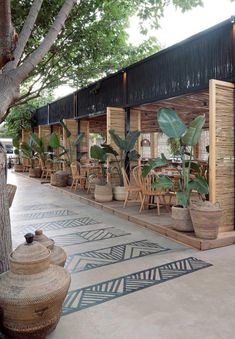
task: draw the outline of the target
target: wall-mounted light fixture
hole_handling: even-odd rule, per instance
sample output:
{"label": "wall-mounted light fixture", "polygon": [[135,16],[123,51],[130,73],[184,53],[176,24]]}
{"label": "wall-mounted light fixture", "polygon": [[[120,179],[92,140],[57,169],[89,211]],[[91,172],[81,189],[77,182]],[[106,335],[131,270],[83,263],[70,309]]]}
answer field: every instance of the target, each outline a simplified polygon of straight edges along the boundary
{"label": "wall-mounted light fixture", "polygon": [[147,139],[142,139],[141,142],[141,147],[150,147],[151,145],[150,141]]}

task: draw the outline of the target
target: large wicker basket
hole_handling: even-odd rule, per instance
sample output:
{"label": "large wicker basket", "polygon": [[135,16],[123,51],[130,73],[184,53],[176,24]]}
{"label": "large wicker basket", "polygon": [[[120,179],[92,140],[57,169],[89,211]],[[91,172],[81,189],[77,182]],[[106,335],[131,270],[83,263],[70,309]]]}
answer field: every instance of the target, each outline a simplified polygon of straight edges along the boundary
{"label": "large wicker basket", "polygon": [[50,180],[51,185],[61,187],[65,187],[67,186],[68,174],[66,172],[62,171],[57,171],[56,173],[52,174],[51,175],[51,182]]}
{"label": "large wicker basket", "polygon": [[45,247],[39,243],[31,240],[33,235],[27,238],[27,243],[20,245],[16,249],[10,256],[10,271],[4,273],[0,275],[0,303],[3,314],[3,328],[10,338],[27,338],[42,339],[55,328],[60,316],[62,305],[67,293],[70,283],[70,276],[64,268],[56,265],[50,265],[50,251]]}

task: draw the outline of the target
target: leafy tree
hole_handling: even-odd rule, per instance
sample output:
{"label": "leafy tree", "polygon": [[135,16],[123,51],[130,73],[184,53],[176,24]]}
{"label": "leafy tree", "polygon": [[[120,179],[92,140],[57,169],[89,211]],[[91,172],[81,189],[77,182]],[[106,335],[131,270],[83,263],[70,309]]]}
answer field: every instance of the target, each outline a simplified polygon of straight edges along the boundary
{"label": "leafy tree", "polygon": [[[142,32],[146,33],[145,21],[155,26],[158,24],[158,20],[163,14],[165,6],[170,3],[185,10],[202,3],[200,0],[80,0],[77,4],[77,0],[0,0],[0,123],[4,120],[12,107],[38,96],[41,91],[46,88],[53,88],[69,80],[75,82],[78,77],[81,83],[97,76],[97,64],[101,73],[107,71],[107,64],[109,71],[118,66],[119,56],[124,56],[128,51],[129,46],[125,43],[127,35],[125,31],[130,16],[136,15],[140,16]],[[8,256],[11,249],[11,237],[10,222],[5,183],[5,171],[6,159],[3,148],[0,146],[0,208],[1,212],[0,231],[0,273],[8,269]],[[23,83],[27,89],[26,93],[20,92]],[[123,45],[123,49],[115,48]],[[87,73],[86,65],[88,65],[89,73]],[[112,59],[113,55],[118,57]]]}

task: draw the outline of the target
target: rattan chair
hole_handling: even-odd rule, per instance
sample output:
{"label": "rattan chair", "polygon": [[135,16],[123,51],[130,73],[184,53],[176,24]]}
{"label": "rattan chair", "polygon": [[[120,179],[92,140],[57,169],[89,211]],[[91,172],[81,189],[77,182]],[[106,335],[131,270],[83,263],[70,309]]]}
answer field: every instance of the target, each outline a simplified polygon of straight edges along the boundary
{"label": "rattan chair", "polygon": [[145,204],[148,206],[156,205],[157,207],[158,215],[160,215],[160,206],[164,206],[168,207],[170,205],[166,203],[165,197],[167,193],[167,192],[160,188],[153,188],[152,185],[154,181],[154,180],[158,178],[158,174],[149,174],[145,177],[142,176],[142,172],[138,170],[137,175],[137,179],[140,185],[141,190],[142,194],[142,200],[141,205],[139,210],[140,214],[143,209]]}
{"label": "rattan chair", "polygon": [[[122,173],[124,185],[126,193],[126,195],[123,207],[124,209],[127,205],[127,202],[141,202],[142,200],[141,190],[140,186],[136,185],[132,185],[131,186],[130,181],[124,168],[122,168]],[[136,195],[136,199],[134,199],[128,200],[132,194]],[[139,200],[138,198],[139,196]]]}
{"label": "rattan chair", "polygon": [[81,166],[79,162],[77,161],[73,161],[70,166],[71,167],[72,179],[72,183],[70,188],[72,191],[73,187],[75,191],[78,189],[78,185],[81,188],[85,189],[86,184],[87,180],[87,177],[83,175],[81,175]]}

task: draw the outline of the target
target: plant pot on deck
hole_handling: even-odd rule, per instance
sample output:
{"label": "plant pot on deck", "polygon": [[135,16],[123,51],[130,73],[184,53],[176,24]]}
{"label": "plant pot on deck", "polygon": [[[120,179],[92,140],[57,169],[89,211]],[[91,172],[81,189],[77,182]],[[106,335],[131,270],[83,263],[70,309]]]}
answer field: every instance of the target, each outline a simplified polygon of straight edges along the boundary
{"label": "plant pot on deck", "polygon": [[33,168],[29,168],[29,177],[36,178],[40,178],[41,176],[41,169],[40,167],[37,167]]}
{"label": "plant pot on deck", "polygon": [[126,197],[127,192],[126,191],[124,186],[114,186],[113,189],[114,200],[120,201],[124,201]]}
{"label": "plant pot on deck", "polygon": [[219,227],[222,221],[223,211],[218,204],[213,204],[207,201],[197,201],[199,202],[192,203],[190,207],[190,212],[194,230],[196,237],[203,239],[216,239],[218,235]]}
{"label": "plant pot on deck", "polygon": [[68,178],[68,174],[66,172],[62,171],[58,171],[53,174],[51,174],[51,178],[50,181],[51,185],[59,187],[66,187],[67,185]]}
{"label": "plant pot on deck", "polygon": [[100,202],[108,202],[113,200],[112,186],[109,184],[104,185],[100,185],[96,184],[94,193],[95,201]]}
{"label": "plant pot on deck", "polygon": [[14,164],[14,168],[15,172],[23,172],[23,165],[21,164]]}
{"label": "plant pot on deck", "polygon": [[172,215],[173,227],[175,230],[189,232],[193,232],[193,227],[189,210],[188,208],[184,208],[180,206],[173,206],[172,209]]}

